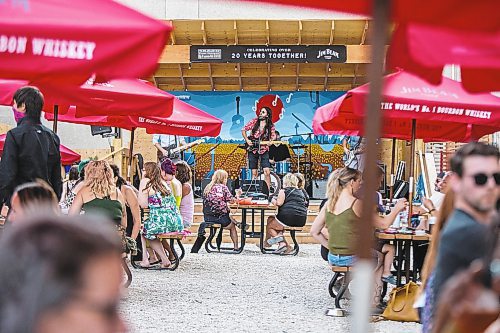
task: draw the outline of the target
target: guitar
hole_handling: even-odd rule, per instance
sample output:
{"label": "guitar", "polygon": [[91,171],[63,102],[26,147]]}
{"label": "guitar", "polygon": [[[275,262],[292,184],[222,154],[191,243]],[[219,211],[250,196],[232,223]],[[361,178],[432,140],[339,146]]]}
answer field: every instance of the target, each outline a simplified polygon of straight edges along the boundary
{"label": "guitar", "polygon": [[181,152],[191,148],[197,145],[206,141],[205,139],[199,139],[195,141],[194,141],[182,146],[176,147],[174,147],[167,149],[167,155],[165,156],[172,157],[176,157]]}
{"label": "guitar", "polygon": [[251,139],[250,141],[252,142],[252,146],[249,146],[246,142],[245,145],[247,150],[256,149],[258,149],[259,146],[266,145],[273,145],[278,146],[282,144],[287,144],[287,142],[283,141],[261,141],[257,139]]}
{"label": "guitar", "polygon": [[241,135],[241,130],[244,125],[244,117],[239,113],[240,105],[240,96],[236,96],[235,101],[236,99],[236,114],[232,116],[232,124],[230,130],[230,132],[231,136],[236,137],[240,137]]}

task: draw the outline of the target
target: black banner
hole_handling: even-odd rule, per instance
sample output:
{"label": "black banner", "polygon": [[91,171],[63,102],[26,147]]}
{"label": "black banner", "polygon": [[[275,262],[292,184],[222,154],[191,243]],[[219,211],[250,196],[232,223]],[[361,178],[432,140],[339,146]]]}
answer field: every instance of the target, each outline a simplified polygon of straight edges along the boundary
{"label": "black banner", "polygon": [[280,45],[274,46],[246,45],[236,45],[232,46],[218,45],[208,45],[202,46],[196,45],[190,47],[190,61],[194,63],[200,62],[211,63],[307,63],[345,63],[347,59],[346,45],[313,45],[309,46],[301,45]]}

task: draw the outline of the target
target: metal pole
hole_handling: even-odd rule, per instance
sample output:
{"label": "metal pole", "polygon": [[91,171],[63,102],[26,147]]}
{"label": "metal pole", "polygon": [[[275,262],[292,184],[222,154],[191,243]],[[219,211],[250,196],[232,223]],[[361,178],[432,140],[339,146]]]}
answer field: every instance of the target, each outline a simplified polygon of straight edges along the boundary
{"label": "metal pole", "polygon": [[388,27],[390,0],[375,0],[373,16],[374,20],[372,59],[369,69],[370,92],[367,100],[364,127],[367,142],[366,157],[367,162],[363,174],[365,193],[362,205],[362,221],[359,225],[357,251],[359,259],[354,270],[354,279],[359,282],[359,294],[356,294],[353,300],[353,315],[351,325],[354,333],[366,333],[370,331],[369,318],[371,305],[373,304],[373,288],[374,280],[373,271],[375,267],[371,253],[371,246],[374,242],[372,229],[374,216],[372,199],[378,186],[376,172],[376,165],[379,147],[377,143],[381,130],[381,113],[380,109],[383,80],[385,51]]}
{"label": "metal pole", "polygon": [[58,105],[54,105],[54,113],[53,128],[53,132],[56,133],[57,133],[58,116]]}
{"label": "metal pole", "polygon": [[127,174],[127,181],[131,181],[131,172],[133,157],[134,136],[135,132],[135,129],[134,127],[131,131],[131,134],[129,148],[129,160]]}
{"label": "metal pole", "polygon": [[415,150],[416,128],[416,119],[412,119],[411,145],[410,167],[409,176],[409,204],[408,223],[409,227],[411,225],[412,203],[413,196],[414,192],[415,183],[414,178]]}
{"label": "metal pole", "polygon": [[395,162],[396,146],[396,142],[397,144],[396,138],[393,138],[392,141],[391,163],[390,176],[390,185],[389,183],[390,189],[390,194],[389,198],[391,202],[392,202],[394,191],[395,176],[394,174]]}

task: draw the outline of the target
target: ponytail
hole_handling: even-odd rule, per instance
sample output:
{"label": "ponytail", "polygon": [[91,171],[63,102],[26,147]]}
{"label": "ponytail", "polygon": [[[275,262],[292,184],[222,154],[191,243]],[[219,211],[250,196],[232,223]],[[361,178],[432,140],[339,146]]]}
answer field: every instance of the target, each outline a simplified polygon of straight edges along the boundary
{"label": "ponytail", "polygon": [[331,173],[328,179],[327,184],[327,197],[328,199],[326,205],[328,212],[333,213],[336,204],[339,198],[342,191],[351,180],[357,180],[362,174],[357,170],[345,167],[338,169]]}

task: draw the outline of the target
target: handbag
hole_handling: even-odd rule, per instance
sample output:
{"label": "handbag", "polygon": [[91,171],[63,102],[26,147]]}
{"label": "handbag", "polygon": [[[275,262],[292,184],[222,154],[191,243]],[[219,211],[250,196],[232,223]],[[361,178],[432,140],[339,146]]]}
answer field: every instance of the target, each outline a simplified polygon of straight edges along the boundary
{"label": "handbag", "polygon": [[419,322],[419,317],[417,311],[413,306],[416,299],[419,287],[416,283],[410,282],[405,285],[401,287],[393,289],[391,293],[389,301],[387,306],[382,315],[385,319],[397,321],[408,322]]}

